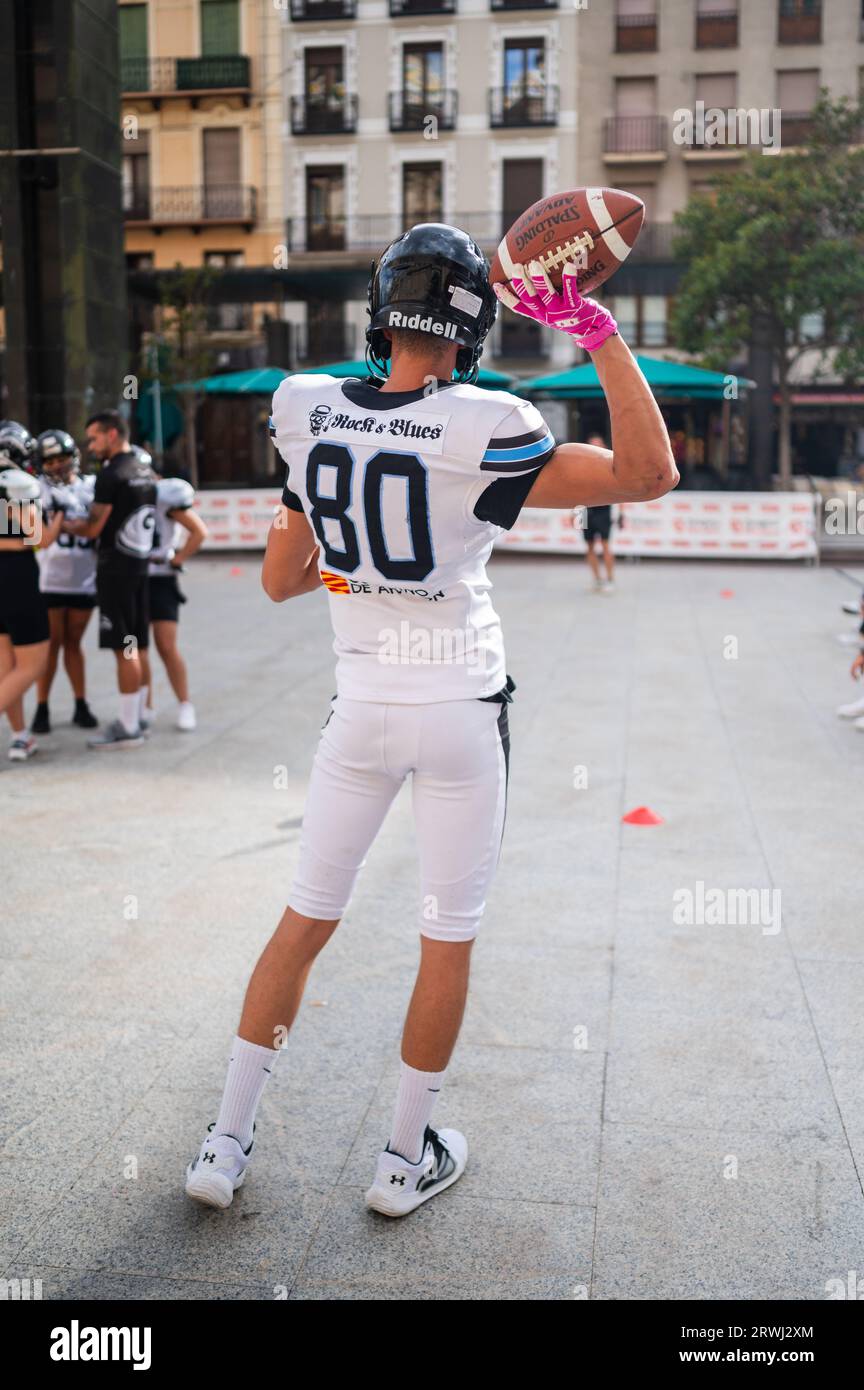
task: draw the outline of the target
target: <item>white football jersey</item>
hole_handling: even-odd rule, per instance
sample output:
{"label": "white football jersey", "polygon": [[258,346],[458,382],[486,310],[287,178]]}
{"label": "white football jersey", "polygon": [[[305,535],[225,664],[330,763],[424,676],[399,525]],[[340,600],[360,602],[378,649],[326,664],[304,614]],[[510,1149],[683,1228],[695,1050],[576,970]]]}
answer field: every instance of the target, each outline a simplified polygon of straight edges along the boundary
{"label": "white football jersey", "polygon": [[307,516],[320,544],[318,564],[328,595],[335,640],[337,690],[347,698],[377,702],[416,703],[487,697],[503,688],[507,676],[501,626],[490,597],[486,564],[500,530],[512,527],[537,474],[554,452],[555,442],[538,409],[513,394],[442,382],[436,391],[386,392],[357,378],[338,379],[325,374],[299,374],[284,379],[273,397],[271,435],[288,468],[282,502]]}
{"label": "white football jersey", "polygon": [[169,512],[191,508],[194,504],[195,492],[191,485],[181,478],[160,478],[157,484],[157,494],[153,548],[151,552],[148,572],[150,576],[169,576],[175,573],[169,562],[186,533],[184,528],[169,516]]}
{"label": "white football jersey", "polygon": [[[61,532],[56,541],[42,553],[40,561],[40,590],[47,593],[96,594],[96,549],[94,540]],[[38,478],[46,514],[60,508],[69,520],[87,519],[92,503],[96,476],[73,476],[69,482],[52,484],[44,475]]]}

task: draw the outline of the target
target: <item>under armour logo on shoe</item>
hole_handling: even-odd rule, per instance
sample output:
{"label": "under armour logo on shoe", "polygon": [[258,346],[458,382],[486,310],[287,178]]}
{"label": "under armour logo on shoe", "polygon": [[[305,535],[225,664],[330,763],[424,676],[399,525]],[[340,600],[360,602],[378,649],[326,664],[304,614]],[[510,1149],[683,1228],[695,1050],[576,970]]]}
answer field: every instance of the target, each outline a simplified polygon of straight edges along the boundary
{"label": "under armour logo on shoe", "polygon": [[402,1175],[392,1174],[390,1180],[392,1184],[404,1185],[406,1180],[405,1174]]}
{"label": "under armour logo on shoe", "polygon": [[215,1152],[209,1151],[203,1155],[202,1161],[207,1162],[213,1164],[216,1157]]}

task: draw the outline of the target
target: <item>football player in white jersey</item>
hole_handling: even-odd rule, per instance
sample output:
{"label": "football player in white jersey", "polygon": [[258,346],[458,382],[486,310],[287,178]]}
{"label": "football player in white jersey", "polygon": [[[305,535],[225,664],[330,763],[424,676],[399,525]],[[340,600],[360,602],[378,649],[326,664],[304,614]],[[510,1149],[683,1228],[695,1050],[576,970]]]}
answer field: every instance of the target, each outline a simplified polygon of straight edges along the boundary
{"label": "football player in white jersey", "polygon": [[[52,546],[41,553],[40,588],[48,608],[50,639],[48,666],[37,684],[37,706],[31,726],[32,733],[50,733],[49,697],[61,648],[65,669],[76,700],[72,723],[83,728],[96,728],[99,723],[87,704],[85,685],[85,663],[81,644],[96,602],[96,556],[94,540],[61,532]],[[63,429],[44,430],[36,439],[44,511],[49,515],[59,510],[67,520],[87,518],[93,499],[95,476],[82,477],[80,471],[80,453],[71,435]]]}
{"label": "football player in white jersey", "polygon": [[[194,509],[195,493],[190,483],[180,477],[163,477],[147,453],[147,458],[157,475],[157,493],[154,541],[149,567],[149,590],[150,622],[155,644],[178,703],[176,726],[180,731],[193,731],[196,727],[195,709],[189,698],[188,670],[177,644],[179,606],[187,601],[179,586],[178,577],[185,563],[201,546],[207,535],[206,525]],[[152,673],[149,661],[149,650],[140,652],[143,685],[147,691],[147,702],[143,708],[142,728],[148,728],[154,718]]]}
{"label": "football player in white jersey", "polygon": [[566,266],[561,293],[555,293],[539,263],[516,267],[497,297],[516,312],[563,331],[592,355],[611,412],[612,450],[555,442],[537,408],[512,394],[479,390],[474,384],[481,347],[497,312],[483,253],[462,230],[425,223],[404,233],[383,254],[370,280],[367,360],[375,375],[365,381],[309,374],[288,377],[274,394],[271,433],[288,468],[282,508],[270,531],[262,574],[264,590],[277,602],[326,586],[335,638],[337,691],[317,748],[306,803],[298,866],[285,913],[252,974],[233,1047],[221,1107],[187,1173],[186,1193],[198,1200],[225,1207],[244,1178],[252,1148],[256,1106],[300,1003],[311,966],[345,911],[358,872],[395,795],[410,773],[421,872],[420,965],[402,1036],[400,1077],[390,1133],[365,1199],[368,1206],[390,1216],[403,1215],[459,1179],[467,1160],[467,1140],[457,1129],[432,1129],[431,1115],[457,1038],[467,995],[470,954],[497,862],[505,814],[510,692],[500,622],[491,601],[486,566],[494,541],[525,506],[562,509],[660,497],[678,482],[666,429],[650,389],[606,308],[578,293],[577,267]]}

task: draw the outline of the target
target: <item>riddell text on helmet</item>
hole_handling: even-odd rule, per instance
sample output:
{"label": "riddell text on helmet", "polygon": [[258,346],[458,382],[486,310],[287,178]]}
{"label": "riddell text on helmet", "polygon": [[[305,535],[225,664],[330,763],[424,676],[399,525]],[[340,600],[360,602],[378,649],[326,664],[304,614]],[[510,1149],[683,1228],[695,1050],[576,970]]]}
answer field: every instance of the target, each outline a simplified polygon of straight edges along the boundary
{"label": "riddell text on helmet", "polygon": [[416,330],[455,339],[458,325],[454,323],[443,323],[439,321],[435,321],[428,315],[423,317],[418,313],[408,316],[397,310],[390,310],[388,317],[388,327],[395,327]]}

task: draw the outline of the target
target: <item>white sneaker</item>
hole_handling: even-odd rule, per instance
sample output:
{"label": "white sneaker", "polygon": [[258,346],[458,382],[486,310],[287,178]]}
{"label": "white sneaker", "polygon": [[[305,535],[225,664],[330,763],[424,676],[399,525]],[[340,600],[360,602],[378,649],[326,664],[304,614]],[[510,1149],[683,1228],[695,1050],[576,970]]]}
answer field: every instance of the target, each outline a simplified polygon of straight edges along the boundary
{"label": "white sneaker", "polygon": [[864,696],[855,701],[840,705],[837,709],[837,715],[842,718],[857,718],[864,715]]}
{"label": "white sneaker", "polygon": [[386,1148],[379,1156],[375,1178],[365,1195],[366,1206],[388,1216],[405,1215],[456,1181],[464,1170],[467,1162],[468,1146],[464,1135],[454,1129],[443,1129],[437,1132],[428,1125],[424,1135],[424,1151],[421,1159],[415,1164]]}
{"label": "white sneaker", "polygon": [[842,645],[860,645],[862,641],[862,635],[859,631],[853,634],[849,633],[835,634],[836,641]]}
{"label": "white sneaker", "polygon": [[177,729],[183,731],[195,731],[197,722],[194,706],[189,702],[183,702],[179,706],[176,724]]}
{"label": "white sneaker", "polygon": [[864,732],[864,717],[856,719],[853,725],[854,728],[859,731]]}
{"label": "white sneaker", "polygon": [[608,580],[602,585],[602,592],[605,594],[614,594],[616,590],[615,582]]}
{"label": "white sneaker", "polygon": [[244,1150],[238,1139],[231,1135],[224,1134],[214,1135],[215,1121],[208,1125],[207,1136],[202,1143],[197,1156],[187,1165],[185,1191],[189,1197],[206,1205],[224,1209],[231,1205],[234,1193],[243,1183],[253,1147],[255,1127],[253,1123],[253,1138],[248,1148]]}
{"label": "white sneaker", "polygon": [[35,738],[25,732],[19,735],[12,740],[8,750],[8,759],[14,761],[26,761],[38,751],[38,744]]}

